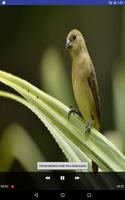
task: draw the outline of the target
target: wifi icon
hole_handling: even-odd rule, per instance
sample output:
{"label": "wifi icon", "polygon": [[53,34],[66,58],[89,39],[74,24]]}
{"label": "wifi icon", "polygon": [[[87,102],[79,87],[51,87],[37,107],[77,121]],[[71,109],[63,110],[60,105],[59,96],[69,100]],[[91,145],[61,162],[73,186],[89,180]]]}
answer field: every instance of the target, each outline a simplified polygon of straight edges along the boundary
{"label": "wifi icon", "polygon": [[113,3],[112,1],[108,1],[108,2],[111,6]]}

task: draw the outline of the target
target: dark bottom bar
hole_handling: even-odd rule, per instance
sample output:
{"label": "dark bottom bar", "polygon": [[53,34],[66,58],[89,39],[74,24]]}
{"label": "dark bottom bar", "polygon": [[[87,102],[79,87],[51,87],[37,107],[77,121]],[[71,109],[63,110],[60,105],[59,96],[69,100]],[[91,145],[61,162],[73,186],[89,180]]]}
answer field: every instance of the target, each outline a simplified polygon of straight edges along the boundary
{"label": "dark bottom bar", "polygon": [[122,190],[118,191],[119,190],[111,191],[95,191],[91,190],[85,191],[63,191],[65,190],[57,191],[37,191],[33,190],[35,191],[28,191],[30,192],[24,191],[10,191],[6,192],[4,191],[0,193],[0,199],[35,199],[40,199],[44,200],[48,199],[61,200],[59,199],[68,200],[75,200],[96,199],[102,199],[103,196],[104,200],[106,198],[111,198],[111,200],[114,195],[116,199],[120,199],[118,198],[124,196],[125,192],[125,191]]}
{"label": "dark bottom bar", "polygon": [[87,172],[83,173],[63,172],[49,172],[31,173],[25,172],[27,173],[18,172],[20,173],[0,173],[0,191],[4,191],[27,190],[31,190],[29,191],[36,190],[70,190],[99,190],[125,190],[125,173],[89,173]]}

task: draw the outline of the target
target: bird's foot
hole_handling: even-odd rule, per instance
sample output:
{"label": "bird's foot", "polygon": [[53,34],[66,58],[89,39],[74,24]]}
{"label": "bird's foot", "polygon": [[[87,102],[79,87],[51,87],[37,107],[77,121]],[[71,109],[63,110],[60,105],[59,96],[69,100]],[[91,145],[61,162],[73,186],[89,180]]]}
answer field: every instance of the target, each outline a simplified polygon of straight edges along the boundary
{"label": "bird's foot", "polygon": [[76,114],[82,117],[82,113],[81,115],[80,111],[76,110],[74,106],[73,108],[72,104],[69,108],[70,108],[70,110],[68,114],[68,120],[71,114],[74,114],[72,115]]}
{"label": "bird's foot", "polygon": [[86,134],[90,133],[93,123],[94,119],[93,115],[88,123],[85,127],[85,134]]}

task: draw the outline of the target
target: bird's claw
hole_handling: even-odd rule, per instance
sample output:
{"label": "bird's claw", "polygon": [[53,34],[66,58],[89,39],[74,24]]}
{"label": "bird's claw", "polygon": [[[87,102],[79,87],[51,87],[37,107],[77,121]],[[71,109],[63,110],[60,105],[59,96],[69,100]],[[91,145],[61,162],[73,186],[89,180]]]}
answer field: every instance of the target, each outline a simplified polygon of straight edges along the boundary
{"label": "bird's claw", "polygon": [[90,133],[92,125],[89,123],[85,126],[85,134],[86,134]]}
{"label": "bird's claw", "polygon": [[77,110],[75,109],[76,108],[71,105],[69,108],[70,108],[70,110],[68,114],[68,120],[71,114],[74,114],[72,115],[77,114],[82,117],[81,113]]}
{"label": "bird's claw", "polygon": [[85,134],[86,134],[90,133],[93,123],[94,118],[93,115],[88,123],[85,127]]}

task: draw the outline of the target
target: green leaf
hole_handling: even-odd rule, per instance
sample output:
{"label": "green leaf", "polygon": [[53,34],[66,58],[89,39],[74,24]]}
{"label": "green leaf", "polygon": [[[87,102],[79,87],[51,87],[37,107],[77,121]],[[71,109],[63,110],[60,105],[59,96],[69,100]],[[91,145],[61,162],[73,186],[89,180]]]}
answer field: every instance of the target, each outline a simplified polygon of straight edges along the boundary
{"label": "green leaf", "polygon": [[[97,163],[102,171],[125,171],[125,158],[123,154],[108,140],[101,134],[96,130],[92,127],[91,133],[86,136],[84,132],[85,125],[82,119],[78,116],[71,116],[69,121],[68,116],[69,108],[67,107],[59,101],[53,98],[37,88],[26,81],[22,79],[8,73],[0,71],[0,81],[5,84],[17,91],[20,95],[24,97],[26,100],[32,107],[32,111],[36,114],[47,127],[58,143],[60,136],[67,139],[73,144],[72,150],[74,146],[81,152]],[[66,151],[64,146],[62,151]],[[69,157],[69,155],[66,156]],[[58,142],[57,140],[58,137]]]}
{"label": "green leaf", "polygon": [[[70,162],[74,162],[87,161],[88,163],[89,170],[91,170],[91,166],[90,159],[82,152],[71,142],[73,141],[71,141],[61,134],[56,133],[56,130],[54,129],[52,130],[51,128],[51,132],[53,132],[53,134],[52,134],[58,144],[67,158]],[[18,96],[7,92],[1,91],[0,92],[0,96],[3,97],[9,98],[18,102],[24,105],[31,110],[40,118],[39,116],[40,116],[39,110],[38,110],[31,104],[24,99]]]}
{"label": "green leaf", "polygon": [[9,170],[13,163],[16,158],[27,171],[37,171],[37,162],[45,160],[43,156],[35,143],[28,133],[20,126],[17,124],[10,124],[5,130],[2,136],[0,143],[0,171],[9,171]]}

